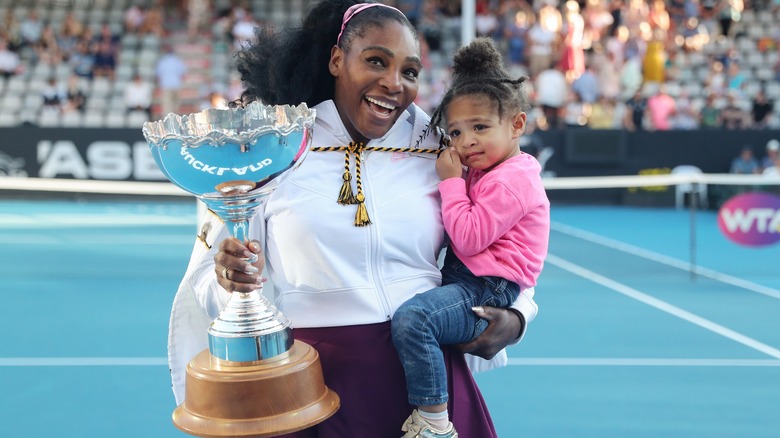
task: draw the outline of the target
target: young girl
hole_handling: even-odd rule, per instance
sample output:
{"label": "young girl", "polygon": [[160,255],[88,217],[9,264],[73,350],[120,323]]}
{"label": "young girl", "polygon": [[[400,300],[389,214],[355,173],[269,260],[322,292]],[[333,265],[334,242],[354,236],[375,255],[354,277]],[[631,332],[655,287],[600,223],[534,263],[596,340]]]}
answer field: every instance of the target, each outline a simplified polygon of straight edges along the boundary
{"label": "young girl", "polygon": [[[487,323],[474,314],[480,306],[508,307],[518,296],[520,291],[535,285],[547,253],[549,232],[549,203],[540,177],[541,167],[534,157],[519,151],[519,141],[525,127],[529,98],[523,86],[525,78],[512,80],[504,70],[501,56],[490,39],[482,38],[459,50],[455,55],[453,83],[433,117],[433,122],[443,126],[451,139],[451,146],[443,152],[436,162],[444,225],[452,242],[442,269],[442,286],[412,297],[397,310],[392,320],[392,336],[405,370],[409,403],[418,406],[402,427],[406,437],[457,437],[457,433],[448,418],[447,374],[440,345],[465,342],[482,333]],[[469,169],[464,179],[462,164]]]}

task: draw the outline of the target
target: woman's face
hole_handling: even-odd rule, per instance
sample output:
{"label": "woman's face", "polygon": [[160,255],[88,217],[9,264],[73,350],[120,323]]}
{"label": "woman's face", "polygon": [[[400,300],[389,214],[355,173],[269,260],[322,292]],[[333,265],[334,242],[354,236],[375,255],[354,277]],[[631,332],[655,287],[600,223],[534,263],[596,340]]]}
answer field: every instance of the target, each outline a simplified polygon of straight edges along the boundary
{"label": "woman's face", "polygon": [[396,21],[390,21],[381,27],[369,27],[364,35],[353,38],[347,53],[337,47],[333,48],[329,67],[331,73],[335,78],[335,90],[334,99],[341,118],[353,141],[365,142],[384,136],[401,115],[417,96],[419,86],[418,77],[422,68],[418,43],[411,30]]}

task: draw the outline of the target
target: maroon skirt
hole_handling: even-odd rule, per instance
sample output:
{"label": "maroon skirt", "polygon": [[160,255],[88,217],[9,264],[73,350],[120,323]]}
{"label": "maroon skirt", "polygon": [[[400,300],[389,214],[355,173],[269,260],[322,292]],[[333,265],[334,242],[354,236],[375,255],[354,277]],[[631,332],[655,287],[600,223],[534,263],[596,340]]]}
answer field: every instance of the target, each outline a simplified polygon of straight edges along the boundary
{"label": "maroon skirt", "polygon": [[[402,435],[401,426],[414,408],[408,404],[404,372],[391,339],[390,322],[378,324],[339,327],[294,329],[294,337],[315,347],[319,353],[326,385],[340,395],[341,407],[332,417],[315,427],[283,436],[289,438],[341,438],[348,437],[397,438]],[[489,412],[462,354],[445,347],[444,356],[448,372],[449,412],[450,418],[462,438],[495,438],[496,434]]]}

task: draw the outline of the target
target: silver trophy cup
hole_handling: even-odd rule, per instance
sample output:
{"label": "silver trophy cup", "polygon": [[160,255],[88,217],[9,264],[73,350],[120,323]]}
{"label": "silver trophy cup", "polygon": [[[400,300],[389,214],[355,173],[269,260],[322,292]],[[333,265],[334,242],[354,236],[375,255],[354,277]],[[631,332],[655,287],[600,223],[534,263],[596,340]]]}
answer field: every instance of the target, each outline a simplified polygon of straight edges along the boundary
{"label": "silver trophy cup", "polygon": [[[196,356],[188,366],[184,401],[173,414],[174,423],[185,432],[200,436],[272,436],[309,427],[331,416],[338,407],[338,397],[323,384],[318,356],[312,347],[293,339],[290,321],[269,302],[259,289],[249,293],[233,293],[224,309],[212,323],[208,331],[209,349]],[[210,109],[187,115],[170,114],[160,121],[144,123],[142,130],[158,166],[170,181],[201,199],[227,226],[231,236],[246,243],[250,220],[269,195],[302,161],[308,150],[316,112],[306,106],[268,105],[254,102],[242,108]],[[285,403],[267,403],[275,398]],[[248,402],[260,407],[246,408]]]}

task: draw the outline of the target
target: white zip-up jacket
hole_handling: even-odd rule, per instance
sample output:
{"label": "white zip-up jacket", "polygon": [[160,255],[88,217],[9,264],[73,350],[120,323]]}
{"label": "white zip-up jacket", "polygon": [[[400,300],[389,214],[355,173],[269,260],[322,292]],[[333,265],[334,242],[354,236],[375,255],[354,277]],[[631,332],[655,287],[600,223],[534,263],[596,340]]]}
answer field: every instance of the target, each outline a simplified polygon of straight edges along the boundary
{"label": "white zip-up jacket", "polygon": [[[357,206],[337,204],[345,163],[345,152],[309,152],[302,163],[290,173],[267,200],[250,227],[250,237],[265,242],[266,271],[275,289],[276,306],[292,321],[293,327],[328,327],[378,323],[388,321],[400,304],[412,296],[441,285],[438,259],[445,239],[440,210],[439,179],[435,170],[435,154],[416,154],[392,152],[365,151],[361,159],[360,179],[371,224],[362,228],[354,225]],[[228,236],[226,229],[212,214],[207,224],[206,243],[197,242],[187,271],[174,301],[169,330],[169,361],[177,404],[183,400],[186,365],[193,356],[207,347],[207,327],[226,303],[229,295],[216,281],[213,258],[221,240]],[[435,134],[423,135],[430,118],[413,104],[384,137],[369,142],[368,146],[403,148],[438,148],[438,138]],[[351,140],[331,100],[316,106],[316,122],[311,147],[346,146]],[[530,323],[538,312],[531,288],[522,293],[514,305]],[[490,362],[473,357],[470,363],[474,371],[505,365],[507,356],[503,352]],[[353,189],[356,195],[355,156],[350,159]]]}

